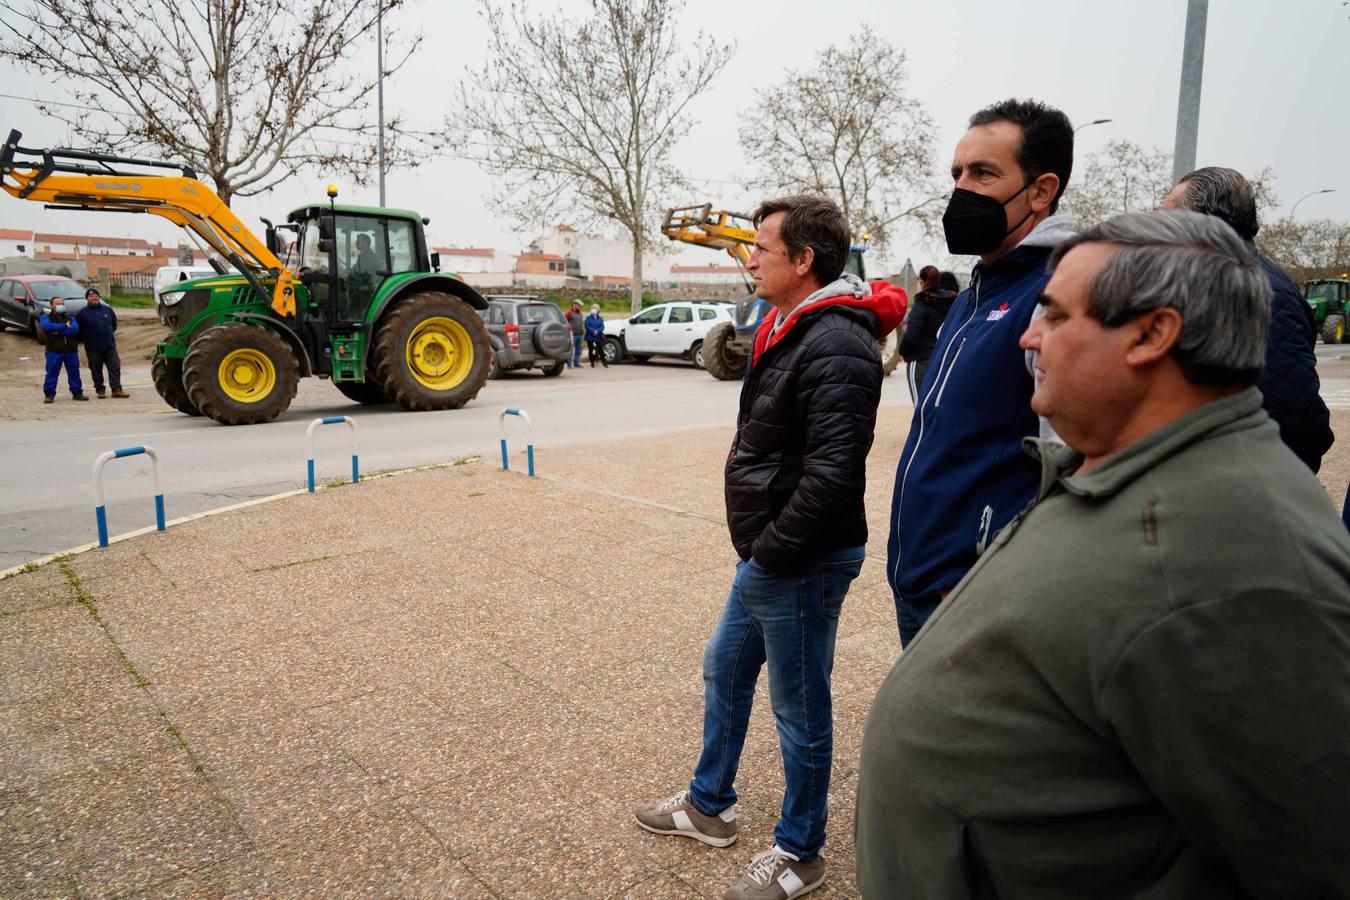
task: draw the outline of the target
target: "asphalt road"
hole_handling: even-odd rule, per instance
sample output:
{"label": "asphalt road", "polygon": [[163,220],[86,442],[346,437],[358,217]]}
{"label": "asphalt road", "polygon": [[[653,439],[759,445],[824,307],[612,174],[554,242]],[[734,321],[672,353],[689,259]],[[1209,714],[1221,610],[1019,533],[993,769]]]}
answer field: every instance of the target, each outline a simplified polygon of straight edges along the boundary
{"label": "asphalt road", "polygon": [[[442,463],[473,455],[499,460],[499,414],[504,407],[523,408],[533,418],[534,442],[539,449],[576,446],[576,453],[549,459],[577,472],[587,466],[586,443],[733,423],[741,383],[719,381],[681,361],[655,361],[646,365],[624,364],[607,370],[586,368],[549,379],[538,373],[509,373],[501,380],[489,382],[474,402],[456,412],[408,413],[393,407],[362,407],[344,400],[330,385],[307,378],[289,411],[271,424],[231,428],[169,411],[132,415],[101,415],[49,421],[8,421],[0,431],[0,570],[96,539],[92,463],[102,451],[141,444],[151,445],[161,458],[166,514],[169,519],[305,486],[306,426],[317,416],[350,415],[357,420],[362,472]],[[146,456],[112,462],[105,471],[107,514],[112,535],[154,523],[151,466]],[[320,482],[351,477],[347,427],[330,426],[317,429],[316,471]],[[904,378],[897,374],[886,380],[883,404],[909,404]],[[508,422],[508,437],[513,454],[524,450],[523,422]],[[633,460],[660,478],[661,460]],[[128,369],[128,380],[141,380],[137,372]]]}

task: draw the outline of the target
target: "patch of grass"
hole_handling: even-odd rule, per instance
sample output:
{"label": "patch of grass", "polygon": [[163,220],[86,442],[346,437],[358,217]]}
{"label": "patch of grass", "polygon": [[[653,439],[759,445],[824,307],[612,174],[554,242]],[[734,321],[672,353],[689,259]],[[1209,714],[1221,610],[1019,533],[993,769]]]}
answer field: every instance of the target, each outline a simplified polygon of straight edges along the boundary
{"label": "patch of grass", "polygon": [[486,496],[485,492],[470,492],[467,496],[471,498]]}
{"label": "patch of grass", "polygon": [[58,565],[75,595],[76,602],[83,606],[97,625],[103,632],[118,657],[138,688],[148,688],[152,682],[141,675],[118,642],[113,638],[96,605],[92,596],[84,586],[75,572],[63,561]]}
{"label": "patch of grass", "polygon": [[291,567],[315,562],[326,561],[333,558],[330,554],[317,557],[303,559],[285,563],[276,564],[250,570],[253,573],[271,572]]}
{"label": "patch of grass", "polygon": [[9,573],[0,578],[0,581],[37,571],[41,568],[40,564],[33,562],[29,562],[24,564],[15,571]]}
{"label": "patch of grass", "polygon": [[155,300],[152,294],[125,294],[113,291],[106,300],[111,307],[118,308],[151,309],[155,307]]}

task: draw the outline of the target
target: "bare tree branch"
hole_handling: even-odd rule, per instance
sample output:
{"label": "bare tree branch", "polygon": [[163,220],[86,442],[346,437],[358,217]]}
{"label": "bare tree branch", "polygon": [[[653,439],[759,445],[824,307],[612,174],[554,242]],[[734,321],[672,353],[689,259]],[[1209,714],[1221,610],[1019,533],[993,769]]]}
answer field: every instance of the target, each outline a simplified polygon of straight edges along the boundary
{"label": "bare tree branch", "polygon": [[808,72],[790,71],[783,82],[757,95],[755,105],[747,111],[739,139],[746,156],[757,164],[759,173],[751,186],[775,192],[811,192],[831,196],[845,212],[856,240],[867,234],[876,246],[885,247],[892,238],[895,225],[911,223],[928,233],[935,227],[948,187],[936,178],[933,157],[933,126],[921,102],[906,96],[905,54],[864,27],[841,47],[831,46],[817,55],[815,68]]}
{"label": "bare tree branch", "polygon": [[[0,58],[68,83],[75,98],[98,113],[50,104],[39,108],[80,134],[82,143],[120,153],[157,156],[190,165],[211,181],[224,201],[269,190],[304,167],[339,172],[363,184],[373,175],[378,153],[368,105],[378,81],[373,74],[355,74],[351,58],[364,54],[379,14],[389,15],[403,0],[299,0],[290,4],[263,0],[147,0],[134,4],[113,0],[0,0]],[[386,165],[413,167],[440,145],[440,137],[408,131],[396,117],[386,124]],[[386,56],[386,77],[400,70],[421,42],[420,33]]]}
{"label": "bare tree branch", "polygon": [[669,160],[671,149],[690,125],[686,106],[710,86],[731,55],[732,45],[720,45],[700,34],[685,54],[676,35],[679,0],[591,0],[591,14],[581,21],[560,16],[531,18],[518,3],[505,10],[483,0],[481,12],[491,31],[489,62],[460,86],[460,113],[445,124],[455,148],[498,178],[493,205],[523,227],[556,218],[617,222],[633,241],[632,305],[635,312],[641,308],[642,258],[659,225],[654,200],[683,183]]}

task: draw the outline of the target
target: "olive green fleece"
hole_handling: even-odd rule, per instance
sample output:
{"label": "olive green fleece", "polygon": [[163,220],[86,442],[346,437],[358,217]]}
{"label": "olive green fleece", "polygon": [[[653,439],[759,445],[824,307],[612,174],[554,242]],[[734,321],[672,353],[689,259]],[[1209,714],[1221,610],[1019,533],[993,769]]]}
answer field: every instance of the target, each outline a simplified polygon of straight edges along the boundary
{"label": "olive green fleece", "polygon": [[905,651],[881,687],[866,723],[858,788],[856,828],[858,883],[865,897],[1139,897],[1158,898],[1350,896],[1350,542],[1323,487],[1283,444],[1254,387],[1201,408],[1116,454],[1092,472],[1071,476],[1082,458],[1036,440],[1027,443],[1045,473],[1038,499],[1004,529]]}

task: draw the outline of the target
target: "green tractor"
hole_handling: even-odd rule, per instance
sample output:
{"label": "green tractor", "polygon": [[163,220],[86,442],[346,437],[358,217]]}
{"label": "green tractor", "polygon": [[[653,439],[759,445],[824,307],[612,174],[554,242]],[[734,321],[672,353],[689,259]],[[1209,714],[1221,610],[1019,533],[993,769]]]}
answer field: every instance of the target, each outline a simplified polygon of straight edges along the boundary
{"label": "green tractor", "polygon": [[1350,282],[1345,275],[1337,279],[1313,279],[1305,283],[1305,298],[1313,310],[1316,326],[1326,344],[1339,344],[1346,341],[1346,328],[1347,304],[1350,300]]}
{"label": "green tractor", "polygon": [[329,203],[295,209],[280,227],[266,221],[266,240],[261,242],[189,168],[177,164],[68,149],[32,149],[19,147],[20,132],[12,130],[0,153],[0,190],[54,207],[154,214],[189,230],[210,252],[219,275],[182,282],[159,296],[160,317],[173,334],[155,349],[151,373],[158,392],[175,410],[232,425],[270,422],[289,407],[302,376],[329,378],[346,397],[363,404],[395,403],[409,410],[457,409],[474,398],[487,379],[492,351],[485,325],[477,311],[488,308],[484,297],[459,279],[439,272],[439,258],[427,247],[422,216],[407,210],[336,205],[337,188],[328,188]]}

